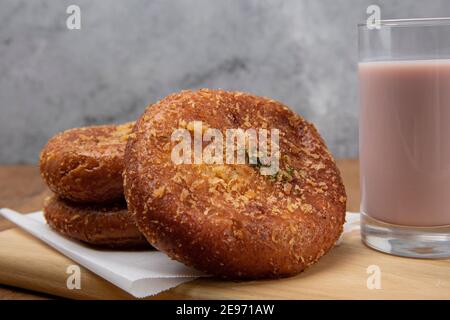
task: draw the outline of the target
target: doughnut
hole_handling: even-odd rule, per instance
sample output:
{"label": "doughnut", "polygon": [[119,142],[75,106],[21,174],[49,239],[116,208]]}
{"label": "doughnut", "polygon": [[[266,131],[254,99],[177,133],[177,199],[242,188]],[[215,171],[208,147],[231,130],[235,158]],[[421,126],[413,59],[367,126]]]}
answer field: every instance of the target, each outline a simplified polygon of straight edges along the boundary
{"label": "doughnut", "polygon": [[82,203],[103,203],[123,198],[123,181],[122,176],[124,152],[128,136],[131,132],[134,122],[121,125],[105,125],[71,129],[58,134],[50,139],[41,152],[40,157],[40,166],[41,176],[52,191],[62,198]]}
{"label": "doughnut", "polygon": [[74,239],[94,246],[119,249],[136,249],[150,247],[144,236],[139,231],[134,221],[128,211],[124,200],[107,205],[95,204],[88,205],[75,203],[68,200],[60,199],[54,195],[45,200],[44,207],[44,216],[49,226],[57,232]]}
{"label": "doughnut", "polygon": [[[278,278],[296,275],[317,261],[332,248],[342,232],[345,220],[346,196],[340,173],[331,154],[314,126],[279,102],[245,93],[205,89],[195,91],[184,91],[170,95],[146,109],[138,120],[128,141],[125,153],[124,188],[128,207],[140,230],[154,247],[176,260],[209,274],[225,278],[244,279]],[[253,129],[279,130],[279,169],[273,174],[262,174],[262,167],[267,167],[267,162],[224,163],[196,163],[193,156],[180,163],[174,162],[172,154],[179,141],[173,139],[173,131],[185,129],[194,138],[195,123],[202,123],[200,132],[206,134],[208,128],[219,129],[225,138],[227,129],[241,128],[245,130]],[[201,145],[204,151],[213,142],[204,140]]]}

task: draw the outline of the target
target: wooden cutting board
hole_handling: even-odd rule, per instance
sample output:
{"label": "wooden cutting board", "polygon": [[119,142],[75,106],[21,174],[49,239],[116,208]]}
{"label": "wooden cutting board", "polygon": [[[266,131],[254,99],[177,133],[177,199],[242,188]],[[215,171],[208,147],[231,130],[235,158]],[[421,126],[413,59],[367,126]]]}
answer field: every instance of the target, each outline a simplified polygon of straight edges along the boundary
{"label": "wooden cutting board", "polygon": [[[153,297],[153,299],[321,299],[450,299],[450,260],[423,260],[395,257],[380,253],[366,247],[360,241],[359,231],[355,231],[345,236],[342,244],[336,247],[313,267],[296,277],[277,280],[236,282],[213,279],[199,279],[184,284]],[[76,299],[131,299],[130,295],[87,270],[81,267],[81,289],[68,290],[66,284],[68,275],[66,271],[68,266],[75,263],[37,239],[18,229],[14,228],[0,233],[0,283]],[[371,275],[367,273],[367,268],[372,265],[376,266],[380,269],[381,289],[368,289],[367,280]]]}
{"label": "wooden cutting board", "polygon": [[[355,231],[345,237],[343,243],[335,248],[315,265],[297,277],[278,280],[241,282],[222,281],[215,279],[200,279],[184,284],[153,297],[153,299],[320,299],[382,299],[450,299],[450,260],[424,260],[400,258],[380,253],[366,247],[361,243],[359,233]],[[81,290],[69,290],[66,286],[67,277],[66,270],[73,262],[45,244],[20,230],[4,219],[0,219],[0,284],[29,289],[64,297],[79,299],[131,299],[131,296],[86,269],[81,268]],[[0,207],[9,207],[22,212],[38,211],[42,206],[43,198],[50,193],[40,179],[38,169],[32,166],[0,166]],[[357,211],[359,205],[358,164],[357,160],[346,159],[337,161],[341,170],[349,199],[348,204],[348,211]],[[367,268],[372,265],[379,266],[381,273],[381,289],[367,289]],[[31,293],[19,292],[13,288],[0,287],[0,298],[42,298]]]}

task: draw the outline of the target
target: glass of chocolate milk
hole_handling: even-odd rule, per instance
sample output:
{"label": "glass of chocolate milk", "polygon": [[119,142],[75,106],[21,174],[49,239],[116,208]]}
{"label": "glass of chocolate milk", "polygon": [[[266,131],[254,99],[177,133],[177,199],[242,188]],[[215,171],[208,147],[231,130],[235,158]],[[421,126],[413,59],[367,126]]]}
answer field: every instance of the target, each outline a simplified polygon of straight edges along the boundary
{"label": "glass of chocolate milk", "polygon": [[361,198],[361,230],[363,242],[370,247],[390,254],[418,258],[450,258],[450,18],[429,19],[381,20],[378,28],[370,28],[364,24],[359,26],[359,81],[360,103],[359,134]]}

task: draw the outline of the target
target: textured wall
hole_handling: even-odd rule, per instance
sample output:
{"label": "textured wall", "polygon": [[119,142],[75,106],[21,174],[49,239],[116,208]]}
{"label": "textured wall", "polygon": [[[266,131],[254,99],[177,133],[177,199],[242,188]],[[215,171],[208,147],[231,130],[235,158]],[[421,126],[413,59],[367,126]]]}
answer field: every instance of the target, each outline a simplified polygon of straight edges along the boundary
{"label": "textured wall", "polygon": [[[382,5],[383,18],[441,16],[450,15],[450,1],[391,0],[383,1],[349,0],[293,0],[289,1],[235,0],[83,1],[34,1],[0,0],[0,163],[31,163],[36,161],[40,149],[49,137],[58,131],[72,127],[96,123],[121,122],[136,118],[147,104],[179,89],[205,87],[237,89],[279,99],[315,123],[336,156],[357,156],[357,92],[356,69],[357,56],[356,23],[364,19],[366,6],[373,3]],[[80,5],[82,12],[82,30],[70,31],[65,27],[66,7],[70,4]]]}

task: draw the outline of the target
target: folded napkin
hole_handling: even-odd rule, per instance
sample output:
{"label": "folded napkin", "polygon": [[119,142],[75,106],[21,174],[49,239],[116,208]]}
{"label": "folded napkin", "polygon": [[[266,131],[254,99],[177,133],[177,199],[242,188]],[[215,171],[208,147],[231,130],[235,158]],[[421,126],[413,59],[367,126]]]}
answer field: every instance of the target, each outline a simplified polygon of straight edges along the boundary
{"label": "folded napkin", "polygon": [[[156,251],[123,251],[97,250],[67,238],[50,229],[46,223],[41,211],[28,214],[21,214],[9,209],[0,209],[0,215],[12,222],[86,268],[137,298],[153,295],[181,284],[206,275],[194,269],[187,267],[176,261],[172,260],[163,253]],[[359,214],[347,213],[344,234],[358,228],[359,228]]]}
{"label": "folded napkin", "polygon": [[46,223],[41,211],[28,214],[21,214],[8,209],[0,209],[0,214],[4,217],[78,263],[137,298],[141,298],[159,293],[183,283],[205,275],[197,270],[189,268],[178,262],[171,259],[161,252],[155,251],[123,251],[97,250],[67,238],[50,229]]}

